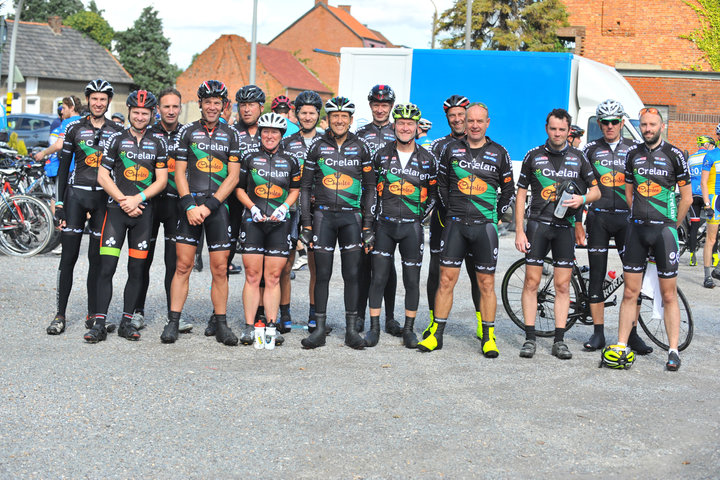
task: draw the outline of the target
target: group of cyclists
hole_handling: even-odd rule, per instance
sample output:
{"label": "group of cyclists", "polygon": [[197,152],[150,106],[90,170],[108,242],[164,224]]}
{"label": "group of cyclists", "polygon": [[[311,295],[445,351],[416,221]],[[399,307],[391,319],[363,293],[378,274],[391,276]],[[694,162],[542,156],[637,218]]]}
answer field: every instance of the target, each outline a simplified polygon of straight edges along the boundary
{"label": "group of cyclists", "polygon": [[[491,117],[487,106],[454,94],[442,104],[451,133],[428,144],[429,123],[414,104],[396,104],[395,92],[387,85],[375,85],[367,96],[373,121],[351,133],[355,104],[341,95],[324,102],[316,92],[304,91],[293,101],[283,96],[273,100],[271,111],[263,114],[266,96],[255,84],[242,87],[236,94],[238,122],[231,126],[223,117],[231,104],[225,84],[209,79],[197,89],[201,119],[180,126],[181,94],[172,87],[156,94],[140,89],[127,97],[129,127],[125,129],[105,117],[114,90],[109,83],[100,79],[88,83],[85,94],[90,113],[69,123],[63,135],[58,174],[56,212],[62,231],[62,254],[58,271],[57,312],[46,333],[56,335],[66,330],[66,310],[86,219],[90,230],[86,342],[98,343],[117,327],[119,335],[130,340],[140,339],[150,268],[161,223],[165,238],[165,286],[168,315],[160,341],[171,344],[192,327],[182,316],[200,238],[204,234],[210,260],[212,313],[204,334],[226,345],[253,344],[258,324],[277,332],[276,345],[290,329],[290,274],[299,240],[306,247],[310,272],[308,334],[300,343],[307,349],[322,347],[329,332],[327,305],[335,252],[338,247],[344,284],[345,344],[357,350],[375,346],[380,339],[380,309],[385,301],[385,332],[401,338],[405,347],[426,352],[440,350],[463,261],[469,277],[483,356],[499,357],[494,328],[496,312],[495,277],[499,246],[498,221],[514,206],[516,227],[515,246],[527,258],[522,300],[526,337],[519,356],[530,359],[536,352],[537,291],[546,255],[553,254],[556,328],[551,354],[563,360],[573,356],[563,338],[570,304],[569,289],[575,245],[587,242],[582,220],[585,207],[590,271],[590,296],[594,333],[583,347],[601,351],[604,364],[618,369],[631,365],[635,355],[653,352],[637,334],[638,296],[649,255],[657,265],[670,347],[666,369],[678,370],[679,313],[676,290],[678,263],[677,225],[692,203],[690,178],[684,154],[661,138],[665,123],[658,109],[646,108],[639,113],[643,143],[634,143],[621,136],[626,115],[621,104],[610,99],[597,106],[597,120],[604,136],[580,150],[573,145],[571,116],[563,109],[554,109],[546,117],[547,142],[526,153],[516,187],[508,150],[487,136]],[[610,239],[614,240],[624,264],[625,282],[617,344],[606,347],[602,295]],[[244,322],[237,336],[227,324],[228,270],[238,241],[246,275],[242,295]],[[108,318],[113,276],[127,236],[129,258],[122,317],[118,326]],[[431,320],[418,339],[415,331],[425,239],[423,222],[430,221],[430,263],[426,286]],[[393,257],[399,249],[405,297],[405,317],[402,326],[393,316],[398,276]],[[714,181],[703,192],[707,213],[712,209],[716,234],[720,208]],[[322,134],[317,127],[323,107],[329,126]],[[716,165],[706,153],[707,172],[714,178]],[[287,120],[292,109],[298,125]]]}

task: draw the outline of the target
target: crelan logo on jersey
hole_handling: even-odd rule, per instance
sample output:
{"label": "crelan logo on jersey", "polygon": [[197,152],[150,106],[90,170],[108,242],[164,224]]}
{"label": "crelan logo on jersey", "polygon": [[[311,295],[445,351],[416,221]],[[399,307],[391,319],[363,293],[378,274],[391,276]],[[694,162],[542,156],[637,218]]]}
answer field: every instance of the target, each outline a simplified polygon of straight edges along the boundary
{"label": "crelan logo on jersey", "polygon": [[136,168],[134,167],[129,167],[124,170],[123,174],[125,178],[131,181],[143,181],[147,179],[150,175],[149,170],[144,167],[140,166]]}
{"label": "crelan logo on jersey", "polygon": [[284,193],[282,188],[274,184],[268,183],[266,184],[262,184],[255,187],[254,191],[257,196],[261,198],[275,199],[281,197]]}
{"label": "crelan logo on jersey", "polygon": [[458,187],[461,192],[466,195],[480,195],[487,191],[487,183],[476,177],[471,182],[466,178],[458,180]]}
{"label": "crelan logo on jersey", "polygon": [[102,154],[98,152],[99,153],[93,153],[86,156],[85,160],[85,164],[91,167],[95,168],[99,166],[100,164],[101,156]]}
{"label": "crelan logo on jersey", "polygon": [[391,194],[401,196],[408,196],[413,194],[416,190],[415,186],[408,182],[403,183],[399,182],[394,182],[388,185],[388,190]]}
{"label": "crelan logo on jersey", "polygon": [[199,159],[196,163],[196,168],[201,171],[207,173],[215,173],[219,172],[223,170],[224,166],[223,162],[215,158],[210,161],[206,158],[202,158],[204,159]]}
{"label": "crelan logo on jersey", "polygon": [[654,182],[644,182],[638,185],[637,190],[639,194],[645,197],[653,197],[661,193],[662,187],[658,184]]}
{"label": "crelan logo on jersey", "polygon": [[625,185],[625,174],[618,172],[614,174],[610,173],[606,173],[600,177],[600,182],[603,186],[608,187],[619,187]]}
{"label": "crelan logo on jersey", "polygon": [[555,201],[556,197],[556,184],[552,184],[544,188],[541,192],[541,197],[546,201]]}
{"label": "crelan logo on jersey", "polygon": [[348,175],[337,172],[333,174],[327,175],[323,178],[322,182],[325,187],[329,189],[339,189],[344,190],[350,188],[353,184],[353,179]]}

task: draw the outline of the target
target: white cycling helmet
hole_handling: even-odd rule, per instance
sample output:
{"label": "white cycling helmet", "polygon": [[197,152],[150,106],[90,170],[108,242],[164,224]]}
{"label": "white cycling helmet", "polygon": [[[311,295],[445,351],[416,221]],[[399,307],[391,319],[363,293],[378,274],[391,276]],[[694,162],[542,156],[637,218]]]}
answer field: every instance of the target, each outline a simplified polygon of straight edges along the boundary
{"label": "white cycling helmet", "polygon": [[287,122],[286,118],[278,114],[273,112],[269,112],[264,114],[259,117],[257,124],[258,130],[260,130],[263,128],[275,128],[281,131],[282,135],[286,132],[287,128]]}
{"label": "white cycling helmet", "polygon": [[599,120],[613,118],[621,119],[625,116],[625,112],[623,107],[621,103],[612,99],[608,99],[598,105],[596,110],[596,114]]}
{"label": "white cycling helmet", "polygon": [[720,136],[720,122],[716,127],[715,131],[716,133],[716,135]]}
{"label": "white cycling helmet", "polygon": [[423,118],[421,118],[418,122],[419,127],[424,129],[429,130],[432,128],[432,123],[430,120]]}

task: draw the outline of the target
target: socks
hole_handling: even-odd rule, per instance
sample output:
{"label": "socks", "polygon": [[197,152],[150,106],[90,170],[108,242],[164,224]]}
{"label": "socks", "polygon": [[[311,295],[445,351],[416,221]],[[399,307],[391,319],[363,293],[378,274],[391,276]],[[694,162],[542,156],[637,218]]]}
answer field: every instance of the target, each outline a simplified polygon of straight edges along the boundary
{"label": "socks", "polygon": [[704,270],[705,279],[710,278],[713,268],[712,266],[706,266],[705,265]]}
{"label": "socks", "polygon": [[132,313],[123,312],[122,319],[123,322],[130,323],[132,319],[133,315]]}
{"label": "socks", "polygon": [[290,304],[285,304],[287,305],[280,305],[280,310],[281,316],[284,315],[286,315],[290,313]]}
{"label": "socks", "polygon": [[492,340],[489,335],[489,330],[490,328],[494,328],[494,322],[487,322],[483,321],[482,324],[483,338],[487,340]]}
{"label": "socks", "polygon": [[437,328],[435,333],[434,336],[437,337],[442,335],[447,321],[447,318],[436,318],[438,317],[434,318],[435,323],[437,323]]}
{"label": "socks", "polygon": [[531,326],[527,325],[525,326],[526,336],[526,341],[536,341],[536,337],[535,326],[533,325]]}
{"label": "socks", "polygon": [[101,325],[99,326],[105,327],[106,321],[106,314],[95,314],[95,325]]}
{"label": "socks", "polygon": [[555,328],[554,341],[555,343],[564,341],[564,338],[565,328]]}
{"label": "socks", "polygon": [[599,335],[604,335],[604,324],[597,324],[593,326],[594,330],[594,334]]}
{"label": "socks", "polygon": [[169,311],[168,314],[168,320],[171,321],[179,321],[181,314],[181,312]]}

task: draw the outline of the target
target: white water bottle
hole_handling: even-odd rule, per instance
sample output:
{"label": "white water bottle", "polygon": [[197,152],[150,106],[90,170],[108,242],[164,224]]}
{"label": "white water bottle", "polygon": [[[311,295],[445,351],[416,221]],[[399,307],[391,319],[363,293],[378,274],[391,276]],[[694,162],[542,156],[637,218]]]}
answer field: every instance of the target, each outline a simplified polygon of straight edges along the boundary
{"label": "white water bottle", "polygon": [[563,192],[561,197],[558,201],[556,207],[554,211],[554,216],[559,219],[564,219],[567,211],[568,206],[563,206],[564,202],[572,199],[573,194],[575,194],[575,189],[573,185],[569,185]]}
{"label": "white water bottle", "polygon": [[269,323],[265,329],[265,343],[264,348],[271,350],[275,348],[276,336],[276,323]]}
{"label": "white water bottle", "polygon": [[261,322],[257,322],[255,325],[254,334],[254,349],[265,349],[265,324]]}

